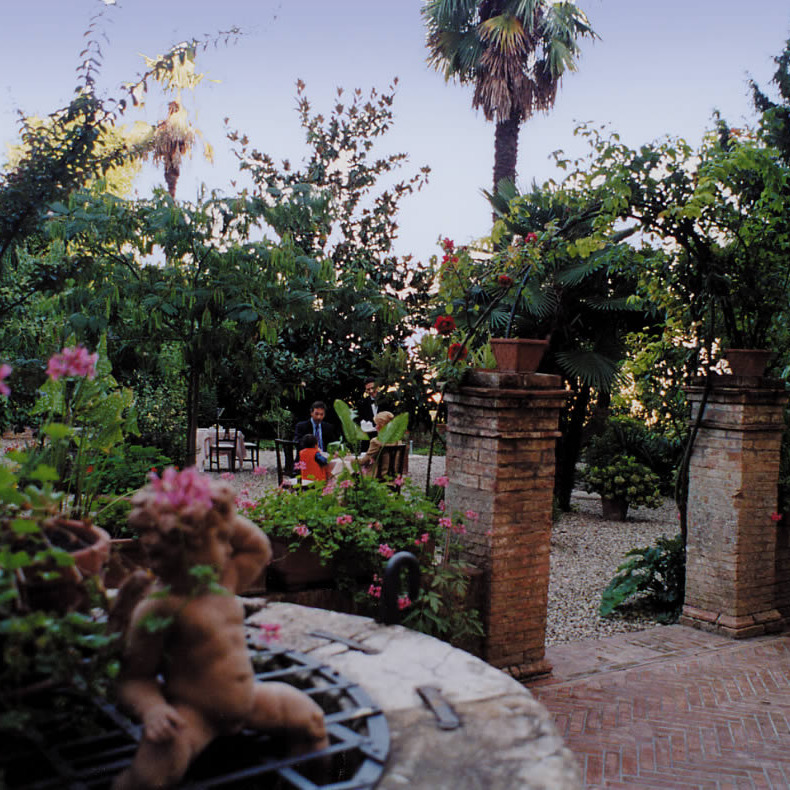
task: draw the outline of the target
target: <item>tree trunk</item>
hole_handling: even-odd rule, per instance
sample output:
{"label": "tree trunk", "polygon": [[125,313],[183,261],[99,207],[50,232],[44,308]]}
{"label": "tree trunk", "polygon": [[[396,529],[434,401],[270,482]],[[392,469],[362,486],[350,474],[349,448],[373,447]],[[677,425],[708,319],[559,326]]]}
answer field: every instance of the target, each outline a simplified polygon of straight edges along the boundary
{"label": "tree trunk", "polygon": [[566,513],[570,510],[571,498],[575,480],[575,469],[581,450],[584,423],[591,393],[589,386],[584,385],[576,392],[567,419],[567,423],[557,446],[555,481],[555,497],[559,508]]}
{"label": "tree trunk", "polygon": [[200,381],[200,372],[195,362],[189,363],[189,374],[187,396],[187,437],[186,464],[189,466],[194,466],[196,462],[197,450],[196,439],[199,403]]}
{"label": "tree trunk", "polygon": [[495,134],[495,158],[493,174],[493,194],[496,194],[499,183],[503,179],[508,179],[515,183],[518,148],[518,142],[520,123],[518,117],[512,117],[507,120],[497,122]]}

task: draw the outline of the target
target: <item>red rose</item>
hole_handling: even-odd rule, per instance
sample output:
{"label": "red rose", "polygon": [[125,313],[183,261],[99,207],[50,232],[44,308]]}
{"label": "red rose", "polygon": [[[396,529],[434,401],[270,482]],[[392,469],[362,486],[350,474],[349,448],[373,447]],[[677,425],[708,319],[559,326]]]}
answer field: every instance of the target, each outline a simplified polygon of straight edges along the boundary
{"label": "red rose", "polygon": [[538,239],[538,235],[534,232],[531,232],[526,234],[525,238],[526,242],[531,243],[535,243]]}
{"label": "red rose", "polygon": [[[468,354],[467,348],[460,343],[455,342],[450,345],[448,351],[448,359],[458,361],[465,359]],[[458,355],[456,358],[456,352]]]}
{"label": "red rose", "polygon": [[442,242],[442,246],[446,252],[452,252],[454,248],[454,243],[450,238],[445,238]]}
{"label": "red rose", "polygon": [[456,324],[454,318],[451,316],[439,316],[434,323],[433,326],[439,334],[447,335],[456,329]]}
{"label": "red rose", "polygon": [[497,277],[497,281],[498,285],[504,288],[509,288],[513,283],[513,279],[507,275],[503,274]]}

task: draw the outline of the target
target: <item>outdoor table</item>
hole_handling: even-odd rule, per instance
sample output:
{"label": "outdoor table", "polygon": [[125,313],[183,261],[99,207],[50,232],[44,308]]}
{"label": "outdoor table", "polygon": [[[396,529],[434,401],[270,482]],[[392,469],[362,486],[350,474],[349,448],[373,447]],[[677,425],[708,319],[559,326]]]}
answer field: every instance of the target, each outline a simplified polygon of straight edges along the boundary
{"label": "outdoor table", "polygon": [[[217,426],[213,426],[208,428],[198,428],[196,432],[196,466],[198,470],[205,470],[207,461],[209,460],[211,448],[216,444]],[[244,434],[238,430],[236,437],[236,460],[240,466],[246,455]],[[219,432],[221,436],[224,432],[224,427],[219,425]]]}

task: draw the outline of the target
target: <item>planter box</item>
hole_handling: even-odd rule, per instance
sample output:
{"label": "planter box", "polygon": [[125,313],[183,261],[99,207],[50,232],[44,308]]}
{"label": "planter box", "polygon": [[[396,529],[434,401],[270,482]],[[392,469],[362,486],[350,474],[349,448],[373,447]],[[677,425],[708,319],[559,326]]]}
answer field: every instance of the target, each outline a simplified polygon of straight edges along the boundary
{"label": "planter box", "polygon": [[536,371],[548,347],[548,340],[532,339],[491,338],[490,343],[497,365],[497,370],[502,372],[521,373],[527,373]]}

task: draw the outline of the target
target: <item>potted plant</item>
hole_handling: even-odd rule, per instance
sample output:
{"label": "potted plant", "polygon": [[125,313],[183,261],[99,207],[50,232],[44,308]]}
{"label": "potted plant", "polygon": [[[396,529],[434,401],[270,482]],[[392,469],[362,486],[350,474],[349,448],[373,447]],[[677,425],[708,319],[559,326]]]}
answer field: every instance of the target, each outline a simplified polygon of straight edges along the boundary
{"label": "potted plant", "polygon": [[401,491],[397,494],[382,480],[346,473],[322,486],[310,486],[297,494],[281,489],[269,490],[246,514],[272,539],[274,558],[268,571],[266,583],[283,589],[293,589],[306,585],[330,582],[347,591],[365,591],[375,575],[382,573],[387,560],[396,552],[435,543],[438,534],[440,513],[436,506],[408,481],[401,481]]}
{"label": "potted plant", "polygon": [[[134,429],[131,391],[117,390],[102,343],[99,354],[90,354],[82,346],[67,347],[49,360],[47,381],[41,386],[35,410],[44,416],[38,444],[6,453],[0,462],[0,646],[5,662],[0,674],[0,729],[23,729],[32,718],[46,716],[53,703],[51,699],[42,707],[26,704],[36,691],[64,686],[103,693],[117,669],[113,635],[109,633],[105,618],[96,613],[108,609],[99,576],[109,556],[109,535],[91,524],[90,512],[94,499],[88,480],[93,466],[102,464],[102,455],[123,438],[123,429]],[[10,364],[0,366],[0,396],[9,397]]]}
{"label": "potted plant", "polygon": [[585,490],[598,493],[601,497],[604,518],[623,521],[626,517],[629,506],[657,507],[661,505],[660,482],[659,477],[648,468],[629,455],[621,455],[607,465],[589,466],[582,472],[581,483]]}

